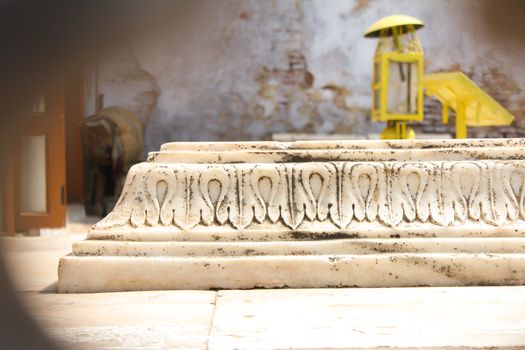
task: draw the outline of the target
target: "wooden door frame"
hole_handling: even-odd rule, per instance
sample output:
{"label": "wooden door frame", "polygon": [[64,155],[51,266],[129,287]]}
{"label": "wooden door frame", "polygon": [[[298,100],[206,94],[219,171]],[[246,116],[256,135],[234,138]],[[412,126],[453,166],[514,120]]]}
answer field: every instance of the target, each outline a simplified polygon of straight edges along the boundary
{"label": "wooden door frame", "polygon": [[[62,81],[57,82],[46,90],[46,113],[28,112],[21,116],[15,121],[17,125],[7,139],[2,142],[5,147],[1,166],[5,171],[2,177],[2,224],[1,231],[9,236],[18,231],[24,231],[35,228],[56,227],[65,227],[66,208],[65,197],[65,137],[64,114],[64,85]],[[23,137],[46,134],[46,213],[22,213],[21,208],[22,191],[20,187],[20,164],[21,146]],[[51,115],[53,120],[45,120]]]}
{"label": "wooden door frame", "polygon": [[[60,207],[59,211],[62,218],[60,225],[65,226],[66,204],[69,200],[82,203],[84,198],[83,165],[83,156],[82,141],[80,131],[82,121],[84,117],[84,70],[79,68],[70,73],[57,91],[61,93],[58,112],[61,117],[60,127],[64,129],[58,132],[64,135],[63,148],[49,147],[46,156],[53,152],[57,152],[53,158],[60,160],[65,167],[65,173],[58,178],[65,185],[61,194],[48,195],[47,204],[49,209]],[[20,200],[17,195],[17,189],[19,185],[19,154],[20,150],[18,138],[19,135],[11,135],[10,139],[0,140],[4,151],[0,160],[2,172],[0,179],[0,186],[4,189],[0,199],[1,205],[2,227],[0,227],[0,234],[12,235],[18,230],[25,229],[17,223],[18,212],[17,211],[20,206]],[[55,174],[51,177],[49,172],[54,170],[56,164],[47,164],[47,179],[56,178]],[[57,186],[57,184],[47,181],[46,190],[48,194],[51,186]],[[63,154],[63,157],[56,157],[56,154]],[[30,125],[24,125],[26,129]]]}
{"label": "wooden door frame", "polygon": [[[13,182],[15,194],[14,202],[15,220],[15,229],[23,231],[37,227],[43,228],[50,227],[65,227],[66,208],[65,167],[65,149],[64,84],[60,82],[50,87],[46,92],[46,106],[48,110],[44,113],[32,112],[27,117],[34,118],[39,122],[46,123],[49,114],[54,116],[53,124],[46,135],[46,198],[47,212],[42,214],[36,213],[23,213],[21,205],[21,198],[22,194],[20,180],[20,161],[21,141],[20,137],[14,148],[15,152],[12,160],[14,175]],[[21,135],[30,136],[43,134],[39,124],[29,123],[24,126],[24,131]],[[36,118],[44,118],[39,120]]]}

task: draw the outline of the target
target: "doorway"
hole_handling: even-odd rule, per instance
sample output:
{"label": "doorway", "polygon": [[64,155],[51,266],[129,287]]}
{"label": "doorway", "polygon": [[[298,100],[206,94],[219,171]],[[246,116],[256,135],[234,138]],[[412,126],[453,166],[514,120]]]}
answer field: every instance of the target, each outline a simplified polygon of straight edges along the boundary
{"label": "doorway", "polygon": [[6,156],[4,167],[3,190],[2,231],[9,236],[17,232],[27,232],[36,231],[42,228],[58,228],[65,227],[68,201],[79,202],[83,200],[83,175],[82,147],[80,133],[80,127],[84,112],[84,103],[83,74],[81,70],[76,74],[70,74],[65,82],[49,86],[35,97],[30,110],[25,117],[24,125],[15,135],[11,135],[10,150]]}

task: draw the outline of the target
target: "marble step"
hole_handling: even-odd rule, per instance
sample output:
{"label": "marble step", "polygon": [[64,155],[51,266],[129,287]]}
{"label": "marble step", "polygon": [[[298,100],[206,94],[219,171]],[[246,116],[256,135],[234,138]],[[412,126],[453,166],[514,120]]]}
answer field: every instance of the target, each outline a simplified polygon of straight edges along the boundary
{"label": "marble step", "polygon": [[284,255],[223,257],[121,256],[66,256],[61,259],[59,265],[59,292],[68,293],[185,289],[233,289],[266,288],[382,287],[431,286],[510,285],[525,285],[525,254],[421,253],[382,253],[383,254],[305,255],[292,256]]}
{"label": "marble step", "polygon": [[267,162],[278,163],[297,162],[348,161],[370,161],[371,152],[373,152],[374,161],[380,162],[385,161],[415,161],[421,159],[426,159],[436,161],[442,160],[457,161],[464,161],[482,159],[510,160],[525,157],[525,149],[521,146],[518,147],[507,147],[498,151],[498,153],[488,152],[485,147],[456,147],[452,150],[448,148],[438,149],[402,149],[394,151],[386,149],[293,149],[279,152],[274,150],[249,150],[227,151],[209,151],[205,152],[188,150],[180,151],[150,152],[147,160],[151,162],[174,163],[194,163],[197,157],[202,163],[214,164],[231,163],[263,163]]}
{"label": "marble step", "polygon": [[73,255],[78,256],[169,256],[192,257],[201,256],[206,257],[239,256],[288,255],[324,255],[328,254],[343,255],[357,255],[387,253],[514,253],[525,254],[525,238],[409,238],[405,239],[343,239],[315,241],[234,242],[132,242],[87,240],[73,244]]}
{"label": "marble step", "polygon": [[314,149],[328,150],[332,149],[339,150],[344,149],[361,150],[372,150],[385,149],[389,150],[418,149],[456,149],[462,147],[474,148],[483,147],[521,147],[525,146],[525,140],[521,138],[507,138],[503,139],[471,139],[467,140],[455,139],[426,139],[396,140],[306,140],[290,142],[268,141],[249,141],[239,142],[235,141],[213,142],[169,142],[161,145],[160,152],[189,151],[197,151],[201,152],[218,151],[222,152],[255,150],[264,151],[310,150]]}
{"label": "marble step", "polygon": [[208,226],[200,225],[190,230],[183,230],[173,225],[168,226],[164,225],[150,226],[146,225],[135,227],[128,226],[114,227],[110,231],[93,227],[88,234],[88,240],[154,242],[162,242],[177,241],[181,242],[234,241],[251,241],[256,242],[312,240],[310,241],[344,239],[431,238],[439,237],[448,238],[502,238],[506,237],[525,238],[525,225],[522,221],[498,227],[489,224],[468,222],[461,225],[443,227],[427,223],[419,223],[401,224],[395,227],[388,227],[378,223],[362,222],[356,223],[345,229],[341,229],[330,223],[316,221],[312,222],[305,221],[301,226],[295,229],[291,229],[279,223],[271,224],[267,223],[263,224],[254,223],[249,228],[241,230],[216,225]]}
{"label": "marble step", "polygon": [[[334,160],[341,161],[401,161],[430,160],[435,161],[443,159],[460,161],[484,159],[515,159],[525,157],[524,139],[491,139],[472,140],[408,140],[386,141],[382,140],[350,141],[320,141],[270,142],[180,142],[163,144],[159,152],[150,152],[147,160],[156,162],[171,163],[194,163],[197,159],[201,163],[268,163],[326,161]],[[498,152],[493,152],[491,148],[498,148]]]}

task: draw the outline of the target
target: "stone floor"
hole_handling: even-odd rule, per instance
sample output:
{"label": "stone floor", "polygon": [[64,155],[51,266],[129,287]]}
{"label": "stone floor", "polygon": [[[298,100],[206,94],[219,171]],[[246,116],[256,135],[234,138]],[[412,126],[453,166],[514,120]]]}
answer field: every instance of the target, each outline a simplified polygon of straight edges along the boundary
{"label": "stone floor", "polygon": [[0,239],[16,288],[36,320],[58,341],[75,349],[312,349],[388,348],[525,348],[525,287],[412,288],[368,289],[343,289],[215,291],[171,291],[91,294],[56,294],[56,271],[58,259],[69,251],[73,242],[84,238],[83,234],[72,233],[43,237],[16,237]]}

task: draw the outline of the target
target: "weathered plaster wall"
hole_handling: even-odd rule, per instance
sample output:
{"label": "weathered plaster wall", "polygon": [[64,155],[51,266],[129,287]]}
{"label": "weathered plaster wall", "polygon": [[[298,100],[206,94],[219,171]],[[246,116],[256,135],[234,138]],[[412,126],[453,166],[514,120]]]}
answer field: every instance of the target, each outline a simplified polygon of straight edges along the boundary
{"label": "weathered plaster wall", "polygon": [[[163,142],[174,140],[216,140],[269,139],[273,132],[305,132],[365,134],[378,131],[383,127],[369,122],[371,67],[375,41],[362,38],[363,31],[377,19],[389,14],[406,13],[422,19],[428,26],[419,32],[426,55],[426,72],[456,69],[464,71],[519,118],[525,111],[525,69],[519,59],[524,56],[521,47],[489,39],[480,0],[406,0],[393,2],[388,0],[222,0],[206,2],[205,6],[186,18],[164,26],[163,30],[137,39],[136,45],[128,51],[116,53],[100,59],[98,90],[104,94],[105,106],[120,105],[137,112],[146,124],[145,138],[148,150],[156,149]],[[430,115],[425,127],[427,131],[444,131]],[[516,129],[508,128],[502,132],[510,137]],[[426,105],[430,112],[436,111],[434,103]]]}

